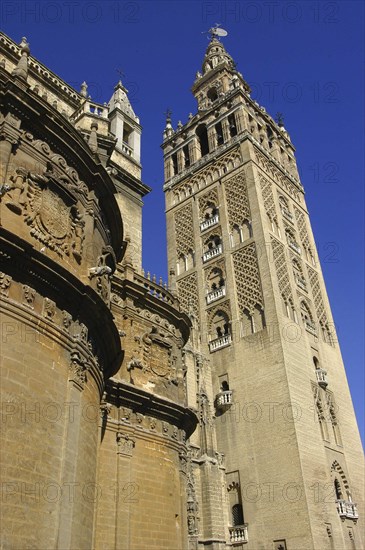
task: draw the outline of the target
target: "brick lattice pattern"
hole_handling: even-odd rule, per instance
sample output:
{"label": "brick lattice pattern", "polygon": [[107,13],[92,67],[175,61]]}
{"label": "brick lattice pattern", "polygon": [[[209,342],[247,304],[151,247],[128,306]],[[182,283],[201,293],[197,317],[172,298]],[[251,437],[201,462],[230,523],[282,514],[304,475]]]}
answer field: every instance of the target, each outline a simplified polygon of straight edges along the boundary
{"label": "brick lattice pattern", "polygon": [[263,308],[263,300],[260,277],[255,244],[252,243],[233,254],[233,260],[235,277],[237,289],[238,304],[241,312],[242,312],[246,309],[250,312],[252,312],[257,304]]}

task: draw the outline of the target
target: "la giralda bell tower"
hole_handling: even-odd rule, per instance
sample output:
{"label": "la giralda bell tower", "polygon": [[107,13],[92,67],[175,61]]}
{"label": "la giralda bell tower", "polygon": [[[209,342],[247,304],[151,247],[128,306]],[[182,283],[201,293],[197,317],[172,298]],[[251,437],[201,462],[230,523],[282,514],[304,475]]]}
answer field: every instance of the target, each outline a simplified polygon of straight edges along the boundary
{"label": "la giralda bell tower", "polygon": [[363,549],[362,539],[364,470],[361,444],[344,368],[296,163],[293,144],[281,120],[275,121],[250,95],[250,89],[213,28],[201,71],[197,72],[192,91],[197,101],[197,112],[174,129],[168,114],[163,142],[170,287],[175,291],[192,324],[191,337],[185,349],[185,359],[188,405],[199,411],[199,427],[190,439],[187,472],[187,518],[190,549],[223,549],[232,547],[258,550]]}

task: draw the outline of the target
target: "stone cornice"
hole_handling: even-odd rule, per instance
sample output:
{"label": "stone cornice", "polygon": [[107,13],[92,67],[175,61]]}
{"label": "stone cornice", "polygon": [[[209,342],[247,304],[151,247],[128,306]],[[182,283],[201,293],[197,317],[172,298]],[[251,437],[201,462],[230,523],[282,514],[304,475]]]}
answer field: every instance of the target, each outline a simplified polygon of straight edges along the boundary
{"label": "stone cornice", "polygon": [[[37,80],[63,99],[67,103],[68,103],[76,109],[84,98],[73,88],[34,57],[30,55],[28,59],[28,71],[33,78]],[[20,55],[21,47],[5,34],[6,33],[0,32],[0,49],[4,55],[16,65],[18,63]]]}
{"label": "stone cornice", "polygon": [[[117,271],[112,281],[112,293],[119,297],[123,301],[122,306],[128,308],[128,303],[131,299],[134,307],[138,307],[149,311],[166,319],[180,331],[185,345],[189,337],[191,324],[189,317],[179,309],[179,301],[161,287],[161,291],[165,292],[166,298],[164,299],[157,298],[150,293],[150,288],[143,285],[143,278],[134,272],[133,268],[126,266],[123,273]],[[151,283],[146,279],[146,283]]]}
{"label": "stone cornice", "polygon": [[53,260],[35,249],[28,243],[1,227],[0,228],[0,270],[9,275],[15,280],[29,286],[41,295],[46,297],[55,302],[58,308],[67,311],[76,319],[87,326],[90,338],[96,346],[101,364],[106,378],[114,374],[119,369],[123,355],[120,343],[120,338],[111,313],[105,303],[93,289],[85,285],[77,278]]}
{"label": "stone cornice", "polygon": [[112,378],[107,381],[106,387],[107,397],[107,401],[118,407],[126,407],[130,409],[134,412],[151,416],[175,426],[185,431],[187,439],[194,431],[198,422],[196,414],[192,409],[185,407],[167,399],[148,392],[126,382]]}

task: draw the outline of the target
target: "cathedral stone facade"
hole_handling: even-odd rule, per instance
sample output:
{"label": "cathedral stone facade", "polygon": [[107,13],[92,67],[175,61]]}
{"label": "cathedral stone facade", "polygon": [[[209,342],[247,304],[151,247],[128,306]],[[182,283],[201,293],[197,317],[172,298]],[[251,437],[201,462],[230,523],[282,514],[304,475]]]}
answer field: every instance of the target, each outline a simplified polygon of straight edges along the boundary
{"label": "cathedral stone facade", "polygon": [[360,440],[290,138],[281,121],[276,122],[250,96],[249,87],[214,32],[192,90],[198,102],[198,112],[174,130],[168,116],[163,140],[168,242],[169,286],[143,272],[141,239],[142,199],[150,190],[141,180],[140,147],[141,127],[122,82],[116,85],[108,105],[91,101],[84,82],[79,93],[32,56],[25,37],[18,45],[5,35],[0,36],[1,113],[0,118],[1,178],[0,196],[1,392],[2,414],[1,449],[2,518],[1,547],[5,549],[185,550],[237,548],[250,550],[361,549],[363,468]]}

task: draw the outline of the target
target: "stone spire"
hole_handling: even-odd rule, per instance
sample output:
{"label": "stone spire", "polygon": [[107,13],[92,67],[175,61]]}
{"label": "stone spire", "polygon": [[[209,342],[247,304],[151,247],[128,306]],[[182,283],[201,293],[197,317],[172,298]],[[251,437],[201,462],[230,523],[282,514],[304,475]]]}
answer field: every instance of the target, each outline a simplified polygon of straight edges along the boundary
{"label": "stone spire", "polygon": [[[203,92],[208,92],[212,83],[219,97],[223,97],[222,94],[235,88],[240,88],[250,94],[250,88],[248,84],[244,79],[241,73],[237,71],[235,63],[233,59],[227,52],[223,44],[215,34],[211,34],[211,39],[206,50],[202,66],[202,72],[197,72],[195,81],[192,88],[193,93],[198,99],[201,108],[206,108],[200,95],[200,99],[196,96]],[[211,90],[209,99],[214,99],[214,94]]]}
{"label": "stone spire", "polygon": [[209,72],[210,70],[214,69],[219,65],[225,64],[228,69],[235,70],[235,64],[232,58],[226,51],[223,44],[217,37],[213,35],[207,48],[203,62],[202,68],[202,72],[203,76]]}
{"label": "stone spire", "polygon": [[166,125],[164,130],[163,137],[165,139],[171,136],[174,132],[171,122],[171,115],[172,113],[170,109],[167,109],[166,113]]}
{"label": "stone spire", "polygon": [[30,51],[29,44],[27,43],[27,39],[23,36],[20,46],[21,56],[18,63],[16,68],[12,71],[12,76],[16,76],[26,81],[28,74],[28,58]]}
{"label": "stone spire", "polygon": [[117,148],[128,156],[132,157],[138,162],[140,162],[140,148],[141,128],[138,117],[135,113],[128,98],[128,91],[119,79],[118,84],[114,87],[114,92],[108,104],[108,117],[110,121],[110,131],[117,139]]}
{"label": "stone spire", "polygon": [[85,80],[81,85],[80,94],[82,96],[86,98],[88,97],[88,91],[87,93],[88,86]]}
{"label": "stone spire", "polygon": [[135,114],[128,98],[128,90],[124,86],[120,79],[114,89],[114,92],[109,102],[109,112],[115,111],[113,110],[118,109],[123,113],[127,115],[138,122],[140,122],[138,118]]}

